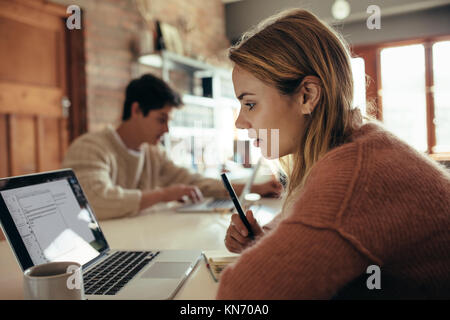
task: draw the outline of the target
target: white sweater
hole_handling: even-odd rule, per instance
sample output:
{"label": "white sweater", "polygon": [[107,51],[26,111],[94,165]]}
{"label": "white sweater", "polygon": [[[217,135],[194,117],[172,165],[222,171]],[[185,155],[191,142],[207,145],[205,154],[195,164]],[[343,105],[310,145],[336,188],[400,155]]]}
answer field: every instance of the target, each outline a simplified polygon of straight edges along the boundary
{"label": "white sweater", "polygon": [[63,167],[73,169],[98,219],[105,219],[136,215],[139,213],[142,191],[155,189],[173,184],[197,185],[205,196],[218,197],[226,197],[226,191],[220,181],[215,179],[205,178],[198,174],[192,174],[187,169],[176,166],[166,155],[164,151],[160,148],[146,144],[141,145],[141,154],[130,153],[123,143],[116,138],[114,129],[110,126],[99,132],[85,134],[76,139],[69,148],[65,156]]}

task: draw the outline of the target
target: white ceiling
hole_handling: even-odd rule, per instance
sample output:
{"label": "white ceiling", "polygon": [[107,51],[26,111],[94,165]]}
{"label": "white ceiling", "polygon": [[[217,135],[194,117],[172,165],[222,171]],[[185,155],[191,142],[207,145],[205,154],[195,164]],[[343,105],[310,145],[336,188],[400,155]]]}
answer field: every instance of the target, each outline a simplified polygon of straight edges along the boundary
{"label": "white ceiling", "polygon": [[367,20],[367,9],[369,5],[378,5],[381,9],[382,18],[424,11],[450,5],[450,0],[348,0],[351,10],[350,14],[345,20],[339,21],[333,19],[331,12],[331,8],[335,0],[244,0],[232,2],[227,2],[231,0],[221,0],[225,3],[227,36],[231,39],[236,39],[244,31],[248,29],[262,20],[284,9],[296,7],[304,8],[309,10],[325,21],[331,24],[340,24],[344,23],[347,24]]}
{"label": "white ceiling", "polygon": [[[284,8],[301,7],[308,9],[312,11],[321,18],[327,21],[333,20],[331,13],[331,7],[335,0],[221,0],[228,7],[232,7],[241,8],[246,11],[245,15],[252,14],[267,13],[271,14]],[[351,10],[350,16],[345,19],[345,23],[361,19],[365,19],[367,14],[366,10],[368,6],[374,4],[380,6],[383,15],[385,16],[429,9],[450,4],[450,0],[345,0],[350,4]]]}

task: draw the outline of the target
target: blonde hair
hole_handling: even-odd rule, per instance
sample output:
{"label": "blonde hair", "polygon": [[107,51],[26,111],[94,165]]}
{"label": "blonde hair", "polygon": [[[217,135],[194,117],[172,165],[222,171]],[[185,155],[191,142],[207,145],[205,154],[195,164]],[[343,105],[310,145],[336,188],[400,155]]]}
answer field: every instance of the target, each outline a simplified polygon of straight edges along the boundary
{"label": "blonde hair", "polygon": [[307,116],[305,132],[298,146],[298,151],[281,161],[288,175],[287,199],[296,190],[302,188],[311,169],[318,160],[331,149],[343,143],[351,133],[352,119],[353,83],[349,50],[344,40],[333,30],[313,14],[305,10],[299,9],[290,9],[273,16],[264,21],[252,30],[244,34],[240,41],[229,50],[229,58],[237,65],[251,73],[266,84],[276,88],[283,95],[293,95],[300,89],[300,85],[306,76],[311,75],[320,79],[322,88],[320,99],[313,112]]}

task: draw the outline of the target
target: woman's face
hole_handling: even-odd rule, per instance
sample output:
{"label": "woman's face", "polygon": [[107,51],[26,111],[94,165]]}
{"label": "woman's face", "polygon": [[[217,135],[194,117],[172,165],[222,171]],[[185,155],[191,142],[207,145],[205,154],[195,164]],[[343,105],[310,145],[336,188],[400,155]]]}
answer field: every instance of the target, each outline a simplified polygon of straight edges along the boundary
{"label": "woman's face", "polygon": [[262,153],[265,158],[273,159],[294,153],[299,144],[303,133],[305,120],[300,108],[297,96],[285,96],[280,94],[277,89],[267,85],[255,77],[249,72],[236,65],[233,70],[232,78],[236,97],[240,100],[241,106],[240,112],[235,124],[238,129],[248,129],[250,138],[255,139],[254,145],[261,148]]}

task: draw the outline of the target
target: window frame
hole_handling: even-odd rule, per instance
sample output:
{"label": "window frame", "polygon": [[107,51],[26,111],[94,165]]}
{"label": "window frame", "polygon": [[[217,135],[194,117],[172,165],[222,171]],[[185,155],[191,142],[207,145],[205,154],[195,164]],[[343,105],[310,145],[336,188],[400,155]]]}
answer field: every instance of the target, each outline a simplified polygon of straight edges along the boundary
{"label": "window frame", "polygon": [[[412,39],[386,42],[367,45],[351,46],[352,57],[362,57],[365,61],[365,72],[367,77],[366,100],[368,103],[368,114],[373,117],[381,121],[383,120],[382,97],[381,70],[380,55],[381,49],[418,44],[423,44],[425,51],[425,77],[427,128],[427,152],[433,159],[441,161],[450,160],[450,152],[433,153],[433,148],[436,144],[436,129],[433,120],[435,116],[434,89],[433,59],[432,52],[432,46],[437,42],[446,41],[450,41],[450,35],[441,35],[430,37],[421,37]],[[372,103],[373,109],[369,109],[369,103]]]}

